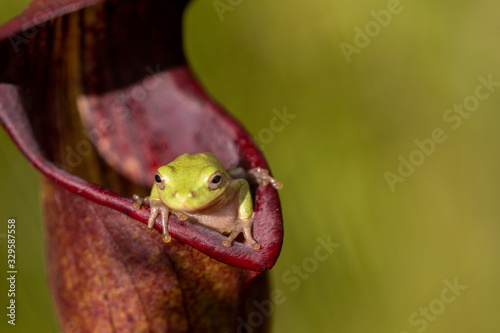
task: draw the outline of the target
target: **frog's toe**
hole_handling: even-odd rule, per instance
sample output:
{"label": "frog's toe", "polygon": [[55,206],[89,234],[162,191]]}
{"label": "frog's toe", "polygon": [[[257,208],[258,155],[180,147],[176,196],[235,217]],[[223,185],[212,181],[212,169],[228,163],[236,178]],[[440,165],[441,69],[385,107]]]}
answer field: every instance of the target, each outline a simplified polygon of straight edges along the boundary
{"label": "frog's toe", "polygon": [[223,246],[227,247],[231,247],[232,246],[232,242],[230,240],[226,239],[227,240],[222,241]]}
{"label": "frog's toe", "polygon": [[134,201],[133,206],[136,210],[139,210],[144,202],[144,199],[139,196],[140,195],[134,194],[133,193],[133,197],[132,195]]}
{"label": "frog's toe", "polygon": [[274,188],[278,190],[283,188],[283,184],[279,182],[274,179],[273,178],[273,182],[272,180],[271,183]]}
{"label": "frog's toe", "polygon": [[163,242],[168,243],[172,240],[171,236],[169,235],[163,235]]}
{"label": "frog's toe", "polygon": [[261,245],[257,243],[254,243],[251,245],[252,249],[257,250],[259,250],[261,247]]}
{"label": "frog's toe", "polygon": [[180,213],[176,213],[176,215],[180,221],[186,221],[188,219],[187,215]]}

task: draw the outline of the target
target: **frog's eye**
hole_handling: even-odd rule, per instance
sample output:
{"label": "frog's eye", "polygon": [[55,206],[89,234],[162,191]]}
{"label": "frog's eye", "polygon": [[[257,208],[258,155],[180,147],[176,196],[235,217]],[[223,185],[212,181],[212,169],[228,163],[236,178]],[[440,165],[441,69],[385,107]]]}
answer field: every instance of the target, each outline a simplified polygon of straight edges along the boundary
{"label": "frog's eye", "polygon": [[164,182],[163,180],[159,174],[156,174],[155,177],[155,182],[158,187],[160,190],[164,190],[165,186]]}
{"label": "frog's eye", "polygon": [[208,186],[210,190],[215,190],[219,188],[221,186],[222,182],[222,177],[220,172],[215,172],[215,173],[211,175],[208,182]]}

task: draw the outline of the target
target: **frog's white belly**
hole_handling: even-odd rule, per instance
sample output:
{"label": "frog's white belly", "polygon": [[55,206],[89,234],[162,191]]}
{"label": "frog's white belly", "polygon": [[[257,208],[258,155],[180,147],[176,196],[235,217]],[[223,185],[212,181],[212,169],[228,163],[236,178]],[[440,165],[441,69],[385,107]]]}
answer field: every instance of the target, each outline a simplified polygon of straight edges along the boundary
{"label": "frog's white belly", "polygon": [[233,229],[236,223],[238,216],[238,202],[237,197],[227,204],[219,208],[213,209],[209,209],[205,211],[198,213],[191,214],[189,213],[183,213],[189,218],[187,219],[193,222],[198,223],[206,227],[216,231],[220,233],[230,233]]}

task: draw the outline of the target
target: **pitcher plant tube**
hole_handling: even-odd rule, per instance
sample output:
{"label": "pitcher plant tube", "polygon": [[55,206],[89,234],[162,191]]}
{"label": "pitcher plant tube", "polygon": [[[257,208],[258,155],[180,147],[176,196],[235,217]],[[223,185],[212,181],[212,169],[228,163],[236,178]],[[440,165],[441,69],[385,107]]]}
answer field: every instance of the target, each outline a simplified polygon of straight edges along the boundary
{"label": "pitcher plant tube", "polygon": [[[159,220],[154,225],[159,232],[150,233],[145,230],[151,208],[135,209],[133,193],[146,196],[151,188],[156,170],[184,153],[210,152],[216,155],[225,167],[269,168],[264,158],[244,128],[206,94],[188,67],[182,44],[182,18],[189,1],[131,0],[36,0],[22,14],[0,27],[0,121],[17,146],[42,175],[41,181],[47,263],[50,288],[61,326],[65,331],[98,332],[233,332],[242,327],[257,302],[269,298],[265,272],[274,266],[280,252],[283,238],[281,207],[276,190],[270,186],[253,185],[251,189],[254,205],[253,237],[262,247],[255,251],[240,237],[229,247],[220,246],[225,236],[197,224],[170,216],[169,231],[173,239],[168,245],[163,242]],[[268,332],[267,320],[257,327],[252,327],[254,332]]]}

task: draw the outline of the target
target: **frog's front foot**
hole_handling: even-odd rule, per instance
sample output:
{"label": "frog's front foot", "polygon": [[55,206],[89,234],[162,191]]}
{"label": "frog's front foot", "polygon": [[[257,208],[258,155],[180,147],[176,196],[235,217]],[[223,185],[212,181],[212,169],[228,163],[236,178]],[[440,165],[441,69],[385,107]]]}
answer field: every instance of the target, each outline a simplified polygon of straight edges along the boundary
{"label": "frog's front foot", "polygon": [[166,243],[170,242],[172,238],[171,237],[168,232],[168,219],[170,214],[169,210],[158,198],[157,200],[148,200],[151,207],[151,212],[148,220],[147,229],[152,232],[154,230],[154,226],[156,218],[161,214],[161,222],[163,229],[163,241]]}
{"label": "frog's front foot", "polygon": [[282,183],[281,183],[274,178],[269,175],[269,170],[258,167],[259,168],[254,168],[249,170],[248,172],[252,177],[256,183],[262,185],[266,185],[270,184],[276,189],[280,189],[283,187]]}

